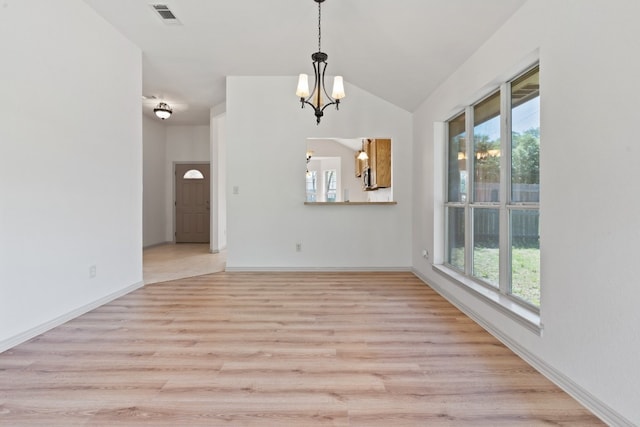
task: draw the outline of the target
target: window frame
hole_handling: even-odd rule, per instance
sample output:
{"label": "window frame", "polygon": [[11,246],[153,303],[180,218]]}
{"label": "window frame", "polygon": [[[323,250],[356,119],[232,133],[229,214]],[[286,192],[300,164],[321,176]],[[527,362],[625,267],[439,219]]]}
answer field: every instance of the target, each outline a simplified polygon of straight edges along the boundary
{"label": "window frame", "polygon": [[[512,293],[512,212],[517,211],[535,210],[540,213],[540,202],[514,202],[512,189],[512,99],[511,88],[513,82],[535,70],[541,73],[538,61],[515,75],[471,104],[458,111],[445,121],[443,131],[445,165],[444,169],[443,218],[444,255],[441,265],[434,265],[435,269],[498,304],[509,312],[526,320],[527,325],[537,324],[538,328],[531,328],[539,331],[540,325],[539,319],[540,307]],[[476,202],[474,191],[475,172],[474,167],[475,146],[474,129],[474,107],[499,92],[500,94],[500,181],[498,202]],[[497,287],[473,275],[474,263],[474,223],[473,219],[474,209],[499,209],[499,282]],[[450,157],[450,122],[459,118],[463,113],[465,117],[465,166],[467,173],[466,198],[455,201],[449,201]],[[449,262],[449,209],[463,208],[465,225],[464,230],[464,269],[459,268]]]}
{"label": "window frame", "polygon": [[[336,202],[338,197],[338,174],[337,169],[323,169],[322,172],[323,182],[322,180],[323,186],[322,191],[324,200],[325,202]],[[329,198],[330,193],[333,193],[334,198],[330,201]],[[334,182],[335,188],[331,188],[331,183]]]}

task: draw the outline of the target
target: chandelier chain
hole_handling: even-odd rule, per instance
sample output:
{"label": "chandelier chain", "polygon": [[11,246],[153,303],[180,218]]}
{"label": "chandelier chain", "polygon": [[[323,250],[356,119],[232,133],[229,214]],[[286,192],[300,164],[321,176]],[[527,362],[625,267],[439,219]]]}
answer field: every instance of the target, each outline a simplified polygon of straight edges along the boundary
{"label": "chandelier chain", "polygon": [[321,2],[318,2],[318,52],[321,52]]}

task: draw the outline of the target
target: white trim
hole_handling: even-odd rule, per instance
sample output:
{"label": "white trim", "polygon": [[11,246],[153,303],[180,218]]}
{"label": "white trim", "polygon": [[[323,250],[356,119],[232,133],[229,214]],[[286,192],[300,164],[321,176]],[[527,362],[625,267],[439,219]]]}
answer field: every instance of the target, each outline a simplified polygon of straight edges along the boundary
{"label": "white trim", "polygon": [[69,312],[5,340],[0,341],[0,353],[10,349],[52,329],[65,323],[90,311],[138,289],[144,286],[144,282],[140,281],[85,305],[77,308]]}
{"label": "white trim", "polygon": [[558,370],[548,364],[542,359],[532,353],[488,322],[472,309],[440,286],[431,284],[415,267],[412,272],[428,286],[435,291],[492,335],[544,376],[584,406],[608,425],[623,427],[635,427],[635,424],[623,416]]}
{"label": "white trim", "polygon": [[144,246],[143,245],[143,250],[150,249],[156,247],[163,246],[168,244],[172,244],[175,242],[169,241],[162,241],[164,242],[160,242]]}
{"label": "white trim", "polygon": [[[474,127],[475,115],[475,105],[470,105],[465,108],[465,135],[466,167],[467,175],[465,200],[463,201],[464,217],[464,238],[465,242],[464,253],[464,271],[467,276],[472,276],[473,272],[473,261],[474,251],[473,244],[474,226],[472,205],[476,203],[474,191],[475,181],[475,165],[473,159],[475,159],[475,131]],[[449,165],[447,165],[446,174],[448,178],[449,175]],[[491,96],[493,92],[486,96]],[[447,243],[446,252],[449,244]],[[475,102],[478,103],[483,100]]]}
{"label": "white trim", "polygon": [[445,198],[448,176],[447,172],[448,156],[448,125],[444,122],[434,122],[433,127],[433,172],[432,176],[433,180],[433,239],[434,245],[432,249],[432,260],[436,263],[443,263],[445,256],[445,248],[447,236]]}
{"label": "white trim", "polygon": [[[499,213],[499,287],[501,294],[507,295],[511,293],[512,281],[512,250],[511,219],[508,207],[511,201],[512,181],[511,164],[513,145],[512,147],[511,122],[512,102],[511,86],[511,82],[505,82],[500,87],[500,154],[501,152],[500,162]],[[540,283],[538,274],[538,284]]]}
{"label": "white trim", "polygon": [[406,266],[408,267],[226,267],[225,272],[413,272],[412,267]]}
{"label": "white trim", "polygon": [[451,280],[465,290],[480,298],[491,305],[491,306],[536,334],[541,336],[543,328],[539,313],[530,309],[498,291],[482,285],[460,273],[443,265],[432,265],[433,270],[441,274]]}

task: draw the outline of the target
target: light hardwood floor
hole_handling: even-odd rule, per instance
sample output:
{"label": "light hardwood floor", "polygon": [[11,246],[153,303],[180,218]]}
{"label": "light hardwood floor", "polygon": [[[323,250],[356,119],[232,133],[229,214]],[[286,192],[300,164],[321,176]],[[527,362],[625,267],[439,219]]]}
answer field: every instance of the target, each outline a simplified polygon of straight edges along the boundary
{"label": "light hardwood floor", "polygon": [[145,284],[154,283],[224,271],[226,263],[226,251],[215,254],[210,253],[209,243],[182,243],[176,244],[168,243],[144,249],[143,254],[143,275]]}
{"label": "light hardwood floor", "polygon": [[581,426],[602,425],[600,421],[410,273],[220,273],[149,285],[71,321],[0,355],[0,425],[7,426],[359,426],[367,427],[434,426]]}

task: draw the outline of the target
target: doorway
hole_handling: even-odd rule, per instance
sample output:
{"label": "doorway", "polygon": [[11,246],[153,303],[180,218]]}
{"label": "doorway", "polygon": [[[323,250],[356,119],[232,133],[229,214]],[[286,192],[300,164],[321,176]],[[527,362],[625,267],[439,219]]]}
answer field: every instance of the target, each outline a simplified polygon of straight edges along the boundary
{"label": "doorway", "polygon": [[210,239],[210,164],[175,164],[175,243],[209,243]]}

